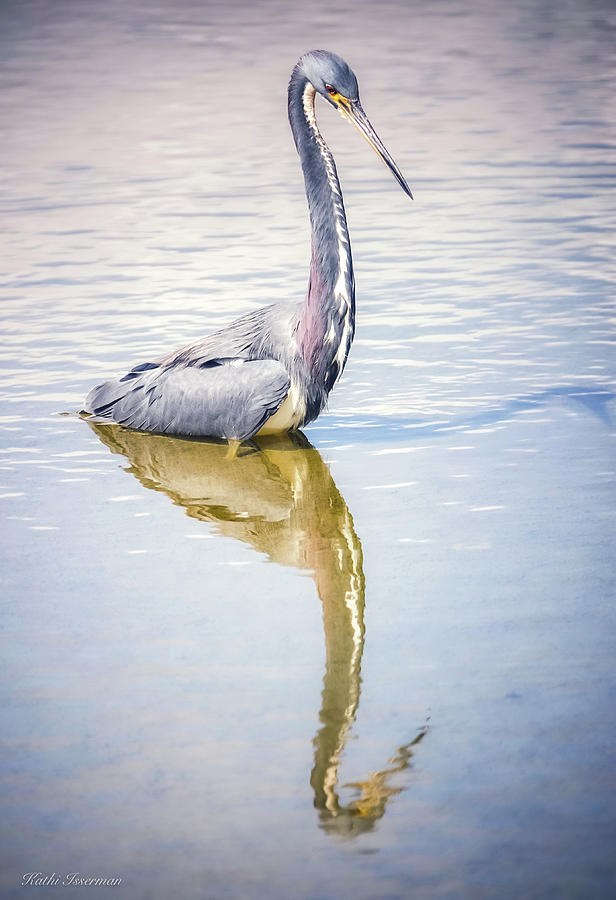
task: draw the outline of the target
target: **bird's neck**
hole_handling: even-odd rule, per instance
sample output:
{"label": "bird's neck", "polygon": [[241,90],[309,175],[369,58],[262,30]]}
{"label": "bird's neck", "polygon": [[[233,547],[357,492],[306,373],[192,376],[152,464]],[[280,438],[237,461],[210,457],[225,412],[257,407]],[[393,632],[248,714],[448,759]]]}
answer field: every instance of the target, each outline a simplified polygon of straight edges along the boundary
{"label": "bird's neck", "polygon": [[315,89],[299,70],[295,70],[290,81],[288,99],[290,123],[303,170],[312,230],[312,249],[308,290],[298,321],[296,333],[299,349],[313,378],[329,392],[342,373],[353,337],[355,316],[354,283],[351,251],[343,200],[333,157],[317,126],[314,107]]}

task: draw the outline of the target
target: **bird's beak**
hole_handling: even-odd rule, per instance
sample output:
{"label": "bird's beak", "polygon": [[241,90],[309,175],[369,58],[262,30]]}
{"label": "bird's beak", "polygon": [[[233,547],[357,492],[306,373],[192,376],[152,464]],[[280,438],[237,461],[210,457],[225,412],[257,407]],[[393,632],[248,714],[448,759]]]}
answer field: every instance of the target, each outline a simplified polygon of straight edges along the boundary
{"label": "bird's beak", "polygon": [[339,96],[337,104],[338,108],[342,115],[352,123],[364,137],[391,171],[404,192],[413,200],[413,196],[407,183],[400,170],[376,133],[363,109],[359,100],[352,101]]}

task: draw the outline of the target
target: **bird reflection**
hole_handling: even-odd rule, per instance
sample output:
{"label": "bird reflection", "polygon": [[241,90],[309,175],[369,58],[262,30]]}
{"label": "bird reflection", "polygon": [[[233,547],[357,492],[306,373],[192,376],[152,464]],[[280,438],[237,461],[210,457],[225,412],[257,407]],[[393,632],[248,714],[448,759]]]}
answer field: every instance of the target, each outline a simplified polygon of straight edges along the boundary
{"label": "bird reflection", "polygon": [[425,735],[424,727],[411,742],[397,749],[387,766],[363,780],[345,786],[355,795],[347,804],[340,801],[338,783],[342,752],[358,708],[361,683],[360,671],[365,635],[364,615],[365,593],[361,543],[355,531],[351,515],[322,458],[301,432],[256,440],[254,448],[243,447],[239,459],[228,458],[226,443],[201,442],[126,430],[118,426],[87,421],[90,427],[111,452],[126,456],[131,466],[127,469],[146,487],[165,493],[191,517],[213,523],[217,532],[248,544],[277,563],[311,571],[322,603],[326,656],[319,729],[314,740],[314,763],[310,780],[322,829],[351,837],[371,829],[384,814],[388,800],[402,789],[391,784],[392,776],[409,767],[414,748]]}

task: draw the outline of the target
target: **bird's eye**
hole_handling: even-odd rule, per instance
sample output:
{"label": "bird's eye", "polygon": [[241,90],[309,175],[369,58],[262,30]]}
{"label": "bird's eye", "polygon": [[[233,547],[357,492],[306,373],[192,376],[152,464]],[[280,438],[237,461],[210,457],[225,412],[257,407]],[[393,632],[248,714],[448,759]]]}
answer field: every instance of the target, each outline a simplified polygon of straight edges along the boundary
{"label": "bird's eye", "polygon": [[337,93],[336,89],[330,85],[326,83],[325,87],[327,91],[330,95],[333,95]]}

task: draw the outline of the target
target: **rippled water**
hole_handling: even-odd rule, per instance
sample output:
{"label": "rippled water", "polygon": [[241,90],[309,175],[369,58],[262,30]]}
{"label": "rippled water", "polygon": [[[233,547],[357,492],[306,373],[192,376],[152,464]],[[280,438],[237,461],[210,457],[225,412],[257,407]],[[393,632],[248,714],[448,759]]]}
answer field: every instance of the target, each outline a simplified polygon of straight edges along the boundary
{"label": "rippled water", "polygon": [[[615,357],[614,353],[615,11],[612,2],[354,2],[305,6],[150,0],[146,3],[25,0],[3,4],[0,14],[0,113],[2,120],[2,324],[0,509],[3,525],[2,891],[21,897],[23,873],[122,877],[116,896],[368,898],[607,897],[614,891],[613,676]],[[327,413],[294,440],[264,442],[262,452],[229,462],[219,446],[92,426],[75,416],[88,389],[104,377],[187,341],[258,305],[304,293],[309,243],[302,180],[285,117],[286,81],[299,53],[321,45],[342,54],[358,73],[365,109],[414,189],[412,205],[353,131],[323,108],[319,119],[338,160],[354,250],[358,298],[357,340]],[[76,893],[59,885],[37,888],[37,897]]]}

